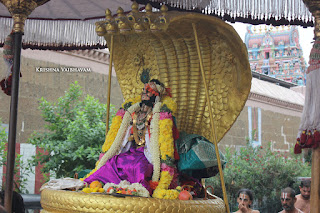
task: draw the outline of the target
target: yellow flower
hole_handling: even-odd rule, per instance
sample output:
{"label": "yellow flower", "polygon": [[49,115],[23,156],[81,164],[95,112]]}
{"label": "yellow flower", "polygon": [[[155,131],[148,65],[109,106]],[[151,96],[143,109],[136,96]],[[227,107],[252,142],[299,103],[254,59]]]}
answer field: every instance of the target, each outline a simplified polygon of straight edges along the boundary
{"label": "yellow flower", "polygon": [[171,157],[172,159],[174,156],[174,146],[173,135],[172,131],[173,123],[171,119],[165,119],[159,121],[159,142],[161,159],[166,160],[167,156]]}
{"label": "yellow flower", "polygon": [[140,102],[141,102],[141,96],[139,95],[140,96],[136,96],[133,100],[133,104]]}
{"label": "yellow flower", "polygon": [[157,187],[158,190],[158,188],[161,189],[168,189],[169,186],[173,178],[168,171],[162,171],[161,174],[159,183]]}
{"label": "yellow flower", "polygon": [[116,116],[112,119],[112,123],[109,131],[106,137],[105,143],[104,143],[102,147],[102,151],[105,152],[109,150],[112,144],[116,137],[118,131],[121,125],[122,119],[122,117],[120,116]]}
{"label": "yellow flower", "polygon": [[123,109],[126,104],[131,102],[132,104],[132,105],[141,101],[141,96],[135,96],[137,97],[127,99],[124,103],[123,102],[121,106]]}
{"label": "yellow flower", "polygon": [[177,105],[175,101],[170,97],[169,96],[165,96],[164,99],[163,97],[161,101],[163,106],[165,104],[171,111],[173,115],[177,110]]}
{"label": "yellow flower", "polygon": [[128,99],[124,102],[122,103],[121,108],[124,108],[125,105],[131,102],[133,105],[133,101],[135,101],[131,98]]}
{"label": "yellow flower", "polygon": [[91,193],[91,192],[90,188],[83,188],[82,191],[86,193]]}
{"label": "yellow flower", "polygon": [[179,192],[176,190],[172,189],[168,190],[164,189],[156,189],[153,194],[152,196],[155,198],[166,199],[177,199],[179,195]]}

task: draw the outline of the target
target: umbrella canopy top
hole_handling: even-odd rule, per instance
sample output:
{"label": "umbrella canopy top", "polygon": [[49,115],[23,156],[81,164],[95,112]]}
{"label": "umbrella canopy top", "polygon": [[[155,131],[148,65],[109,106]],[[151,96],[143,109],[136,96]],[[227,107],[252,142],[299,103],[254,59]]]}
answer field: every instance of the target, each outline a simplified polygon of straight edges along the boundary
{"label": "umbrella canopy top", "polygon": [[[22,48],[40,49],[63,50],[88,49],[99,48],[106,48],[106,43],[104,39],[98,37],[95,31],[95,22],[96,22],[105,18],[105,9],[109,8],[112,14],[115,14],[120,6],[125,12],[131,11],[131,6],[132,2],[128,0],[51,0],[35,9],[28,17],[25,24]],[[0,3],[0,47],[3,45],[6,38],[12,29],[13,21],[8,10],[4,5]]]}
{"label": "umbrella canopy top", "polygon": [[169,8],[169,10],[179,10],[196,12],[216,16],[224,20],[235,22],[240,22],[254,24],[271,24],[276,26],[279,25],[300,25],[305,27],[314,25],[314,20],[308,8],[303,2],[310,3],[317,6],[319,1],[313,0],[240,0],[190,0],[186,1],[176,0],[137,0],[137,3],[144,4],[150,3],[153,7],[160,8],[162,4],[166,4]]}
{"label": "umbrella canopy top", "polygon": [[[114,14],[118,8],[118,7],[122,7],[125,11],[131,10],[131,0],[69,0],[50,0],[50,1],[38,7],[29,15],[29,19],[54,20],[83,20],[105,18],[105,9],[109,8]],[[11,17],[11,16],[7,8],[2,4],[0,4],[0,17]]]}

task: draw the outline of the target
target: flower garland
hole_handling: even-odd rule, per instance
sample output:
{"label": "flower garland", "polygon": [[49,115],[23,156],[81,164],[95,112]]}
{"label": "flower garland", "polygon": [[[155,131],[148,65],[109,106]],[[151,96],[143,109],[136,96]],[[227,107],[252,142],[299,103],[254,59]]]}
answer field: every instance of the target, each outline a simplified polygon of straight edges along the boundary
{"label": "flower garland", "polygon": [[174,189],[168,190],[168,188],[173,178],[173,174],[172,176],[169,171],[162,171],[160,181],[152,196],[155,198],[166,199],[177,199],[179,195],[179,193],[178,191]]}
{"label": "flower garland", "polygon": [[174,168],[170,166],[167,162],[171,162],[174,157],[174,145],[172,127],[173,129],[173,123],[172,114],[176,112],[177,106],[173,99],[167,96],[162,99],[162,105],[160,114],[159,127],[159,146],[161,158],[161,175],[159,183],[152,196],[155,198],[166,199],[177,199],[179,195],[178,191],[174,189],[168,190],[169,187],[173,179],[174,175]]}
{"label": "flower garland", "polygon": [[[106,137],[106,139],[102,147],[102,150],[104,153],[108,151],[111,147],[116,138],[118,132],[121,126],[122,122],[122,120],[125,114],[125,110],[124,109],[127,105],[128,109],[136,99],[137,100],[137,98],[133,99],[130,99],[122,104],[122,106],[118,111],[116,114],[116,116],[112,119],[112,123],[109,131]],[[92,174],[98,170],[101,166],[99,168],[98,166],[101,160],[101,159],[97,161],[94,169],[83,178],[79,179],[82,180],[83,180],[87,178]],[[135,103],[139,101],[138,99]]]}
{"label": "flower garland", "polygon": [[110,131],[108,131],[108,133],[106,137],[106,139],[102,147],[102,151],[105,152],[107,152],[110,148],[112,144],[116,137],[118,131],[120,127],[122,122],[122,117],[124,117],[120,115],[116,115],[112,120],[112,123],[110,127]]}
{"label": "flower garland", "polygon": [[177,111],[177,105],[175,101],[170,97],[168,96],[164,96],[166,97],[163,97],[161,101],[162,103],[162,107],[166,106],[169,109],[173,116],[174,114],[175,116],[175,112]]}
{"label": "flower garland", "polygon": [[161,104],[160,102],[156,104],[155,105],[153,109],[153,118],[150,125],[151,139],[150,139],[152,150],[152,156],[153,172],[152,181],[155,182],[159,181],[160,175],[160,159],[159,140],[159,128],[160,110]]}
{"label": "flower garland", "polygon": [[137,110],[140,106],[139,103],[137,103],[129,107],[124,116],[120,127],[115,138],[115,139],[107,153],[103,156],[98,165],[98,169],[104,165],[110,158],[116,155],[119,150],[120,150],[124,135],[130,124],[130,123],[132,120],[131,114]]}
{"label": "flower garland", "polygon": [[161,160],[167,160],[167,156],[173,159],[174,155],[174,145],[172,129],[173,127],[173,123],[172,119],[163,119],[165,120],[160,120],[159,123],[160,130],[159,143],[161,156]]}
{"label": "flower garland", "polygon": [[[172,115],[176,112],[177,106],[173,99],[168,96],[164,96],[162,102],[156,103],[153,109],[153,117],[150,126],[152,153],[153,158],[152,161],[154,168],[152,179],[153,183],[159,181],[152,197],[166,199],[174,199],[178,198],[179,192],[176,190],[168,190],[169,187],[173,179],[174,175],[170,166],[170,163],[174,157],[174,145],[172,127],[173,129],[173,122]],[[107,152],[102,158],[95,169],[90,172],[88,176],[90,175],[106,163],[106,161],[116,154],[120,149],[124,134],[131,122],[131,114],[139,108],[139,102],[141,101],[141,97],[136,97],[135,99],[131,99],[122,104],[122,109],[119,110],[113,120],[109,131],[106,137],[106,140],[102,148],[102,150]]]}

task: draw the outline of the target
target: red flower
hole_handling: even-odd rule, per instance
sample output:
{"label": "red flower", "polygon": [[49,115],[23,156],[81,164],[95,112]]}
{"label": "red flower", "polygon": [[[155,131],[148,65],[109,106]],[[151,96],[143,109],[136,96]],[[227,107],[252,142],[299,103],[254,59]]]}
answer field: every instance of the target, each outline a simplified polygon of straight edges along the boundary
{"label": "red flower", "polygon": [[160,182],[155,182],[150,180],[149,182],[151,189],[155,190],[159,183]]}

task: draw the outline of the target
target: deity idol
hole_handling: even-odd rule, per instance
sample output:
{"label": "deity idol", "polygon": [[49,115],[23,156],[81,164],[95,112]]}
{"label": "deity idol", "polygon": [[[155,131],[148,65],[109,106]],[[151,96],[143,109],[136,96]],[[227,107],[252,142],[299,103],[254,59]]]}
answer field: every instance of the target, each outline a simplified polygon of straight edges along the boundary
{"label": "deity idol", "polygon": [[174,177],[176,173],[176,169],[174,165],[175,156],[178,157],[175,153],[174,140],[178,138],[178,132],[175,125],[173,115],[177,108],[176,103],[170,98],[171,94],[159,80],[153,79],[144,85],[141,96],[136,98],[136,100],[129,100],[123,104],[112,121],[111,126],[102,149],[105,153],[94,170],[84,179],[85,182],[90,183],[97,180],[106,183],[112,183],[117,184],[125,180],[132,184],[137,183],[142,185],[153,197],[170,199],[174,199],[178,197],[178,191],[168,189],[176,186]]}

